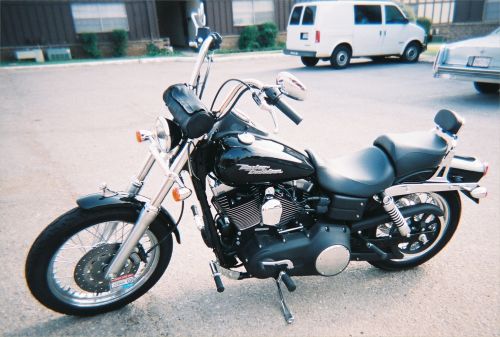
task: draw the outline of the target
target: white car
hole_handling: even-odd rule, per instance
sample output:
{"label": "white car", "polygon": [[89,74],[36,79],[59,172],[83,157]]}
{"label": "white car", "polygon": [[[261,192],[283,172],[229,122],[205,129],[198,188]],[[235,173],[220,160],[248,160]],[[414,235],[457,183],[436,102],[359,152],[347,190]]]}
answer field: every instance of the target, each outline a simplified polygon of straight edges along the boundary
{"label": "white car", "polygon": [[395,55],[408,62],[417,62],[420,54],[426,47],[426,34],[422,28],[408,20],[396,3],[388,1],[361,1],[323,1],[299,3],[293,7],[287,28],[287,36],[285,54],[296,56],[300,56],[304,65],[309,67],[314,66],[321,60],[329,61],[334,68],[344,68],[349,65],[351,57],[366,57],[379,58]]}
{"label": "white car", "polygon": [[474,82],[475,87],[480,93],[494,94],[498,92],[500,87],[500,26],[490,34],[486,36],[448,44],[442,46],[435,60],[433,68],[435,78],[442,78],[470,81]]}

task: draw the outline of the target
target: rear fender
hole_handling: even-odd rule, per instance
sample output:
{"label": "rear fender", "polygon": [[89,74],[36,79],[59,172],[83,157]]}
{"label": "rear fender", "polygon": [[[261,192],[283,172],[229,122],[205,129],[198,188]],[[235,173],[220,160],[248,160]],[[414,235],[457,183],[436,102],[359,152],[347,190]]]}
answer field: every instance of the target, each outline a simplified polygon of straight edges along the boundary
{"label": "rear fender", "polygon": [[[478,182],[487,173],[488,169],[488,164],[481,161],[478,158],[472,157],[455,156],[451,162],[449,171],[447,177],[449,181],[454,182]],[[470,192],[466,191],[461,191],[462,193],[476,203],[479,203],[479,199],[472,196]]]}
{"label": "rear fender", "polygon": [[[81,209],[87,210],[103,208],[117,207],[132,208],[139,212],[140,212],[145,203],[149,201],[147,198],[141,196],[131,197],[125,193],[120,192],[109,196],[98,193],[88,195],[78,198],[76,202]],[[180,234],[178,230],[175,226],[176,223],[168,211],[161,206],[157,217],[166,228],[175,235],[176,240],[180,245]]]}

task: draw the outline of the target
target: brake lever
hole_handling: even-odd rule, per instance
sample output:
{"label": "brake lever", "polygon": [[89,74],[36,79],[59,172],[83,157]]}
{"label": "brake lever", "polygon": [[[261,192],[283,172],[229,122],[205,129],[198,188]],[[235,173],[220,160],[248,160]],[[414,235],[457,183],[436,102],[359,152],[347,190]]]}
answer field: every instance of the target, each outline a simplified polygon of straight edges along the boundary
{"label": "brake lever", "polygon": [[262,92],[257,96],[258,100],[257,98],[256,100],[254,96],[254,100],[257,104],[261,110],[269,112],[273,121],[274,127],[273,133],[277,134],[279,132],[279,128],[274,110],[272,108],[265,100],[260,97],[259,97],[262,93]]}

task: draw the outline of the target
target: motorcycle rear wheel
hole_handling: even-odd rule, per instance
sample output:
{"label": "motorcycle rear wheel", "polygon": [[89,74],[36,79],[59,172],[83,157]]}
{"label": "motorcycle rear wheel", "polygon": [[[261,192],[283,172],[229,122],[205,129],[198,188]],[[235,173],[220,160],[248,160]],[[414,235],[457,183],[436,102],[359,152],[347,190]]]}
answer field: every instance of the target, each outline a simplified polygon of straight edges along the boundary
{"label": "motorcycle rear wheel", "polygon": [[[423,198],[421,195],[418,202],[429,202],[441,208],[444,214],[440,219],[440,226],[435,239],[427,244],[427,245],[420,243],[421,247],[416,246],[413,254],[412,247],[402,245],[400,250],[405,256],[401,259],[394,259],[378,261],[367,261],[372,265],[383,270],[396,271],[413,268],[424,263],[433,257],[445,247],[457,229],[461,213],[461,202],[458,192],[454,191],[449,192],[429,193],[421,193],[427,195],[429,199],[425,200],[419,200]],[[371,233],[378,238],[385,236],[380,230],[385,226],[391,227],[393,223],[389,223],[377,227],[378,232]],[[395,203],[402,202],[400,201],[406,197],[411,200],[408,196],[404,196]],[[409,206],[407,203],[403,206]],[[415,231],[412,228],[412,233]]]}
{"label": "motorcycle rear wheel", "polygon": [[[122,285],[115,283],[112,287],[110,282],[104,279],[105,269],[138,217],[137,209],[118,207],[107,209],[85,210],[76,208],[62,215],[48,226],[38,237],[31,248],[27,258],[25,271],[28,287],[37,300],[50,309],[64,314],[82,316],[94,315],[118,309],[135,300],[148,291],[161,277],[169,264],[173,247],[172,234],[158,221],[153,222],[140,240],[138,246],[144,253],[151,249],[144,262],[130,259],[120,273],[125,279]],[[113,232],[103,235],[110,224],[116,224]]]}

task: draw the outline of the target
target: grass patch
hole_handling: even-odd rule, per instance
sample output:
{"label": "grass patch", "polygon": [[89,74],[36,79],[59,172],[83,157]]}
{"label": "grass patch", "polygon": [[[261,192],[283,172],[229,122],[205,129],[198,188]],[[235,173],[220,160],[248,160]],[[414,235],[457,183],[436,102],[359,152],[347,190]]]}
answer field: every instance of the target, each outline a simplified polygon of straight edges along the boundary
{"label": "grass patch", "polygon": [[215,51],[215,54],[221,54],[242,53],[252,52],[269,51],[275,51],[282,50],[286,47],[284,43],[280,43],[276,45],[276,46],[263,48],[259,48],[251,49],[253,48],[246,49],[240,50],[242,49],[219,49]]}
{"label": "grass patch", "polygon": [[424,53],[424,55],[432,56],[436,56],[440,49],[442,45],[441,43],[430,43],[427,45],[427,49]]}

